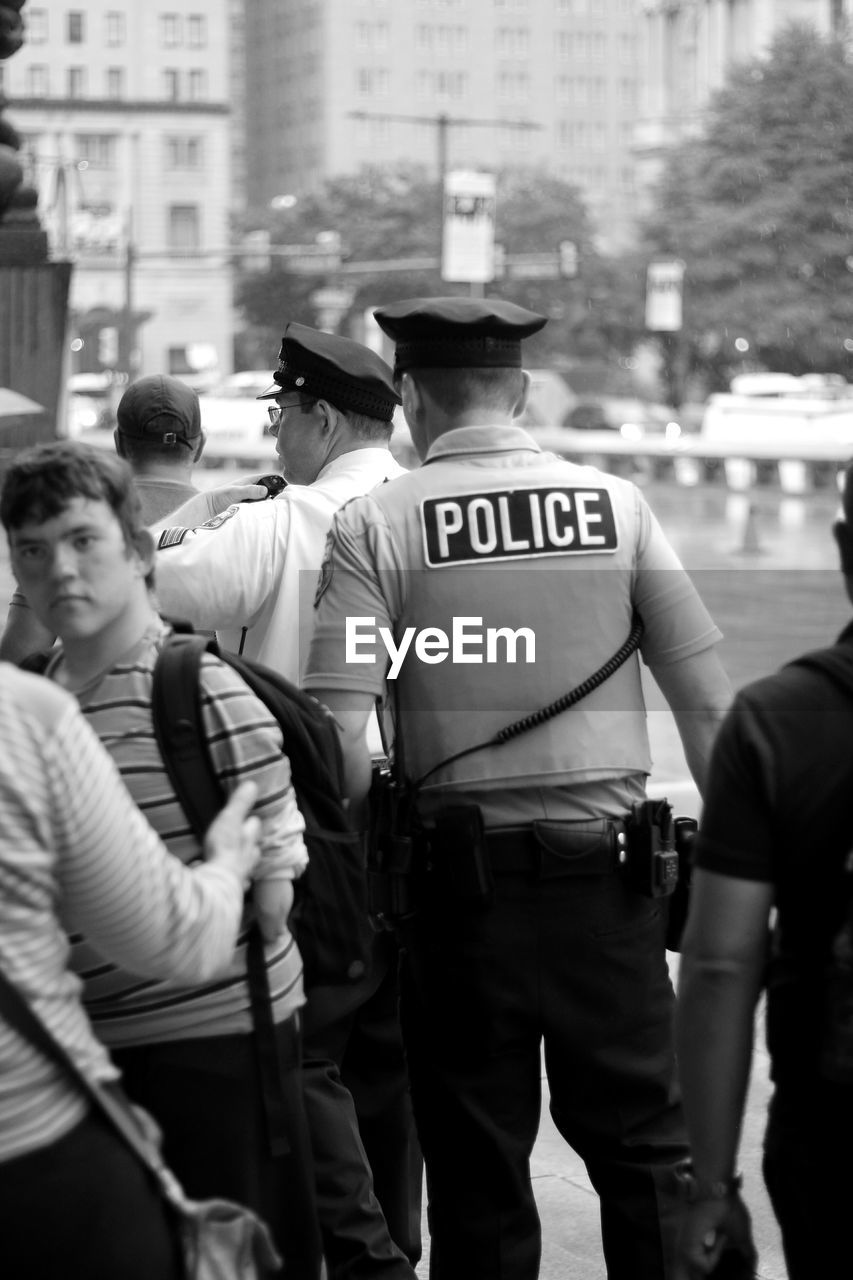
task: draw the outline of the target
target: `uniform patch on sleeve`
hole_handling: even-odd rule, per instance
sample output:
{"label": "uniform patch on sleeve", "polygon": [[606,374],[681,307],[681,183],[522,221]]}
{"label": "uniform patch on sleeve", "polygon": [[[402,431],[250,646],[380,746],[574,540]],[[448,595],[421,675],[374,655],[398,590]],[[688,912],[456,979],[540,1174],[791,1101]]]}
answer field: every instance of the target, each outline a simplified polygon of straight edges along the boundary
{"label": "uniform patch on sleeve", "polygon": [[172,527],[164,530],[160,533],[157,545],[157,549],[163,549],[175,546],[180,545],[191,530],[187,528],[179,527]]}
{"label": "uniform patch on sleeve", "polygon": [[241,504],[237,503],[231,505],[226,509],[198,527],[200,529],[215,530],[221,527],[224,523],[238,514],[241,509]]}
{"label": "uniform patch on sleeve", "polygon": [[577,554],[613,554],[618,548],[618,537],[610,492],[605,488],[548,486],[536,488],[505,490],[423,499],[420,512],[426,562],[431,567],[488,561]]}

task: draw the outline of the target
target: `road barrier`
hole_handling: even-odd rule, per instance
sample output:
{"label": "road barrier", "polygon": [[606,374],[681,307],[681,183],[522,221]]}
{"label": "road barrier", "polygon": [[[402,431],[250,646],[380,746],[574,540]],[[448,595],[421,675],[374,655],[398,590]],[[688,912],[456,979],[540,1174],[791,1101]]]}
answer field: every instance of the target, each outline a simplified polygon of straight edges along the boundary
{"label": "road barrier", "polygon": [[682,488],[708,483],[721,484],[735,492],[747,492],[760,487],[774,488],[786,494],[803,494],[816,490],[837,487],[839,474],[853,457],[853,443],[848,449],[843,445],[809,444],[784,452],[762,444],[742,453],[736,444],[703,441],[701,435],[684,435],[672,440],[649,438],[632,441],[611,432],[586,432],[557,428],[534,428],[531,432],[541,447],[573,461],[594,465],[605,471],[630,477],[645,475],[658,480],[671,480]]}

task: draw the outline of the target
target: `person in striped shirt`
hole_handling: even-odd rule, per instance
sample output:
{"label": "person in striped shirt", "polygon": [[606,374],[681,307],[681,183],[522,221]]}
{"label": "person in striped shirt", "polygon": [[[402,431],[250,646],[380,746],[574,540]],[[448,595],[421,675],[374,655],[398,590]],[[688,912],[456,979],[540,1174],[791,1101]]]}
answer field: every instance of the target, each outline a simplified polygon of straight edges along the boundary
{"label": "person in striped shirt", "polygon": [[[140,976],[105,960],[93,938],[72,936],[71,966],[84,982],[84,1001],[95,1030],[122,1071],[129,1095],[152,1112],[163,1129],[165,1158],[192,1197],[223,1195],[253,1207],[270,1225],[291,1277],[312,1280],[320,1271],[310,1145],[301,1099],[299,1011],[304,1002],[301,957],[287,925],[295,880],[307,863],[303,829],[279,728],[265,707],[227,664],[205,654],[201,672],[202,716],[210,755],[225,794],[246,778],[258,784],[256,812],[262,820],[261,853],[252,888],[252,907],[263,933],[281,1080],[285,1155],[272,1153],[247,981],[247,928],[242,929],[229,969],[215,980],[193,985]],[[0,517],[8,534],[12,571],[39,619],[60,637],[45,674],[74,694],[88,720],[114,760],[135,800],[175,857],[189,865],[201,856],[200,845],[175,795],[155,739],[151,701],[154,664],[169,629],[157,613],[153,589],[153,541],[143,524],[131,471],[123,460],[77,442],[43,444],[18,456],[7,473],[0,498]]]}
{"label": "person in striped shirt", "polygon": [[[83,927],[108,959],[148,978],[192,983],[211,980],[230,961],[240,924],[244,881],[255,862],[258,820],[243,821],[257,791],[245,783],[206,834],[206,862],[190,871],[171,855],[133,803],[112,762],[70,696],[39,677],[0,662],[0,971],[89,1079],[108,1083],[118,1076],[105,1048],[95,1037],[80,1000],[80,982],[68,967],[68,930]],[[61,1069],[0,1017],[0,1250],[4,1276],[59,1280],[74,1275],[93,1280],[178,1280],[180,1254],[163,1201],[139,1162]]]}

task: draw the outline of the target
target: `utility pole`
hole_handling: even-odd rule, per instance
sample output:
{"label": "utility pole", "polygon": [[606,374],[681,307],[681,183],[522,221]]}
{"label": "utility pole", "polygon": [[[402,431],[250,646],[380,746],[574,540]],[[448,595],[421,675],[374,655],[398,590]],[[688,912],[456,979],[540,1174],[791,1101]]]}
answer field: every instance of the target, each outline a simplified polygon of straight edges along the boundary
{"label": "utility pole", "polygon": [[437,139],[437,161],[440,209],[439,232],[440,237],[444,218],[444,192],[445,180],[448,169],[448,151],[449,129],[456,127],[498,127],[525,130],[539,130],[544,126],[529,120],[485,119],[480,118],[452,117],[443,112],[436,115],[415,115],[355,110],[347,113],[349,117],[359,119],[373,119],[397,122],[426,124],[436,129]]}

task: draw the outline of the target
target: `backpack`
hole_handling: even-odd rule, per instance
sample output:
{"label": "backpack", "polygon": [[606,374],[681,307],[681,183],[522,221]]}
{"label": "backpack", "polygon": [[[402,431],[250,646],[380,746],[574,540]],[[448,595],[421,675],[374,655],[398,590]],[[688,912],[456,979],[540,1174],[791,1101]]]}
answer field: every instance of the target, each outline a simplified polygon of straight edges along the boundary
{"label": "backpack", "polygon": [[215,639],[180,631],[165,639],[154,669],[152,708],[155,733],[173,787],[196,833],[201,837],[224,802],[224,794],[213,770],[202,722],[199,674],[202,655],[207,651],[232,668],[267,708],[280,727],[298,805],[305,822],[304,838],[309,857],[308,867],[294,885],[294,905],[288,922],[303,958],[305,990],[320,985],[341,985],[359,981],[367,972],[372,934],[367,912],[366,875],[362,838],[349,822],[342,799],[343,759],[335,721],[327,708],[274,671],[254,661],[220,649]]}

